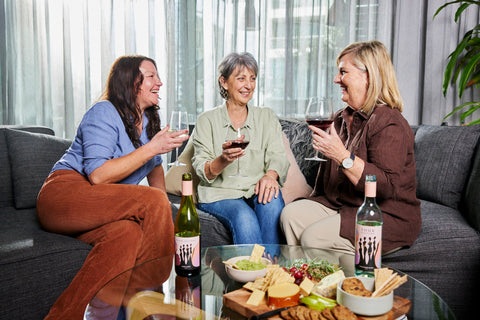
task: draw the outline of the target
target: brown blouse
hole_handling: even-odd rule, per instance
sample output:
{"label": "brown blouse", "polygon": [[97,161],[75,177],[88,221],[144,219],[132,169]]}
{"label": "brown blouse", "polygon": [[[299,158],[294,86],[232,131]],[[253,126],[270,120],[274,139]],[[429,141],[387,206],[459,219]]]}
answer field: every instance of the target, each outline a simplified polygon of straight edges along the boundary
{"label": "brown blouse", "polygon": [[[330,208],[339,209],[341,217],[341,224],[340,235],[354,243],[356,213],[364,200],[365,175],[370,174],[376,175],[377,183],[377,189],[376,200],[383,213],[383,244],[382,251],[387,252],[395,248],[412,245],[419,233],[421,228],[420,202],[416,197],[416,186],[414,152],[414,135],[408,123],[398,110],[382,105],[377,105],[370,116],[360,111],[356,111],[348,107],[337,112],[334,119],[335,128],[348,150],[365,161],[365,167],[357,186],[354,186],[335,162],[331,160],[321,164],[317,177],[313,196],[309,199],[317,201]],[[349,115],[351,123],[349,128]]]}

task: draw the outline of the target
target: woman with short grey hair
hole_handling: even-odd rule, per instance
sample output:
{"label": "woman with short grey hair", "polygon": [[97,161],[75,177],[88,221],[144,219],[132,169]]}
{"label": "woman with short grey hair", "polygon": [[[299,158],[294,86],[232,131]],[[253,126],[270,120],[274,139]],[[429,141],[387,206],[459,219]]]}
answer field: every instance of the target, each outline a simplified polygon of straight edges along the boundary
{"label": "woman with short grey hair", "polygon": [[[217,217],[231,232],[235,244],[248,243],[282,243],[279,221],[280,214],[284,206],[284,202],[280,189],[285,181],[289,164],[282,138],[282,131],[278,118],[271,109],[247,105],[254,93],[258,68],[257,63],[251,53],[231,53],[224,58],[218,68],[219,73],[218,82],[221,96],[225,99],[225,103],[212,110],[207,111],[199,116],[192,137],[194,148],[193,166],[200,180],[197,190],[198,194],[199,208]],[[235,134],[239,129],[244,133],[236,140],[244,141],[249,136],[249,143],[246,148],[232,147],[232,141],[225,141],[228,133]],[[236,176],[237,165],[241,165],[242,177]]]}

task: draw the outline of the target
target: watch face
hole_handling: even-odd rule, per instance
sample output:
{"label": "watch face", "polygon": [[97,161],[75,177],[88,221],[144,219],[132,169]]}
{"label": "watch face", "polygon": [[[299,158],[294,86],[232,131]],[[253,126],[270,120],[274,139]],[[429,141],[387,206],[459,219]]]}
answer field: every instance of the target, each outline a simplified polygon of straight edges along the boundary
{"label": "watch face", "polygon": [[353,160],[351,158],[347,158],[342,161],[342,166],[347,169],[351,168],[353,165]]}

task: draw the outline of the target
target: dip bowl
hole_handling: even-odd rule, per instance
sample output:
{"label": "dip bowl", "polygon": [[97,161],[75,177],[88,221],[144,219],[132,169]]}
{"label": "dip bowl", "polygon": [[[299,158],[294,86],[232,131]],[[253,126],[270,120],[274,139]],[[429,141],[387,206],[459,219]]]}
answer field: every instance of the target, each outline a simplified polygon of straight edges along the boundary
{"label": "dip bowl", "polygon": [[[365,297],[352,294],[345,292],[342,288],[343,280],[337,284],[337,301],[338,303],[347,307],[356,314],[367,316],[376,316],[384,314],[391,310],[393,306],[393,296],[394,298],[393,290],[389,295],[374,297]],[[374,290],[374,279],[366,277],[357,277],[363,284],[365,288],[373,292]]]}
{"label": "dip bowl", "polygon": [[[242,260],[248,260],[251,256],[237,256],[227,260],[225,265],[226,271],[230,278],[236,281],[244,283],[252,281],[259,277],[265,277],[267,269],[265,268],[258,270],[247,271],[245,270],[240,270],[233,267],[230,265]],[[271,264],[271,261],[265,258],[261,258],[261,262],[267,265]]]}

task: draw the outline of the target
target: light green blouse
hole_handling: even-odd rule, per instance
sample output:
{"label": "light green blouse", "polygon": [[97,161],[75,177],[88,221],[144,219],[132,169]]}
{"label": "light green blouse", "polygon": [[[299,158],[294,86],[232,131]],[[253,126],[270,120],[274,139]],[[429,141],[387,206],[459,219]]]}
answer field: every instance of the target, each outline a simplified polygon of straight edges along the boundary
{"label": "light green blouse", "polygon": [[246,154],[240,158],[240,171],[249,177],[227,177],[237,172],[237,159],[229,165],[214,179],[209,181],[204,172],[205,163],[212,160],[221,155],[222,151],[222,145],[225,141],[227,130],[235,130],[228,116],[226,103],[216,108],[202,113],[197,120],[192,136],[194,148],[194,155],[192,159],[192,165],[200,180],[197,190],[199,202],[208,203],[226,199],[249,198],[254,195],[254,189],[256,184],[269,169],[278,172],[280,185],[282,186],[286,178],[289,165],[282,136],[281,124],[272,109],[248,106],[248,115],[243,127],[247,129],[250,142],[245,150]]}

